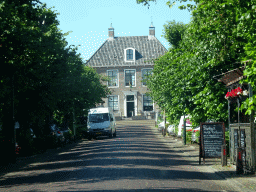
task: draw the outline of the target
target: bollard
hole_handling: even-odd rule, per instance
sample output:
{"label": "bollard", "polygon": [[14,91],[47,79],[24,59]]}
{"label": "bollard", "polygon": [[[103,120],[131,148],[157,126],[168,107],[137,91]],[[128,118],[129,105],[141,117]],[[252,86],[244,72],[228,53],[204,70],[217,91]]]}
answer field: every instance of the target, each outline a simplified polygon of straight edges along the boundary
{"label": "bollard", "polygon": [[243,174],[244,173],[243,166],[243,162],[242,157],[243,149],[240,147],[238,147],[236,153],[237,151],[237,155],[236,158],[237,156],[236,161],[236,173],[239,174]]}
{"label": "bollard", "polygon": [[221,148],[221,160],[222,166],[227,166],[227,158],[226,149],[226,145],[222,145]]}

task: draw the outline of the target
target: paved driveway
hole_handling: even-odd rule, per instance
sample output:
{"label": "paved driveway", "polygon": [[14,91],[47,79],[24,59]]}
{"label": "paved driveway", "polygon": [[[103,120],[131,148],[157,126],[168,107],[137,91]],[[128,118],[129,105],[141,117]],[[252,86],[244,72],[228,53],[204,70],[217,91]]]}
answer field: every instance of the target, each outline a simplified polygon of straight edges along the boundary
{"label": "paved driveway", "polygon": [[36,156],[28,158],[29,163],[19,165],[19,161],[8,173],[0,175],[0,191],[23,191],[30,192],[53,191],[91,191],[95,192],[102,191],[107,191],[111,192],[118,191],[126,191],[124,192],[137,191],[145,192],[178,191],[184,192],[193,191],[237,191],[231,186],[225,183],[211,173],[201,173],[197,161],[186,158],[183,153],[178,151],[164,143],[159,136],[152,131],[153,121],[143,120],[145,121],[123,121],[117,122],[117,138],[112,138],[102,137],[92,141],[84,140],[68,148],[63,149],[58,153],[49,153],[40,158]]}

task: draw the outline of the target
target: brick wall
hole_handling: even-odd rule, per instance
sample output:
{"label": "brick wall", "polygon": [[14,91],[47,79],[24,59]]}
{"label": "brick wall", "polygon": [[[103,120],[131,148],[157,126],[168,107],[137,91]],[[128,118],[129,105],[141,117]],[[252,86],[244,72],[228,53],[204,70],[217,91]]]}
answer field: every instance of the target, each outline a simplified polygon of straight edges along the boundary
{"label": "brick wall", "polygon": [[[153,68],[153,65],[146,65],[144,66],[127,66],[107,67],[99,67],[95,68],[97,72],[98,73],[102,75],[107,76],[107,70],[111,70],[116,69],[118,70],[119,85],[115,88],[110,88],[111,92],[111,95],[119,95],[119,111],[114,111],[115,115],[116,116],[120,116],[120,114],[124,115],[125,105],[124,101],[125,97],[125,96],[124,92],[131,91],[136,92],[137,90],[137,115],[143,114],[143,94],[150,91],[147,87],[142,85],[142,72],[141,74],[142,69],[149,68]],[[131,88],[126,86],[125,85],[124,69],[135,69],[136,71],[136,86]],[[108,107],[108,102],[107,98],[104,98],[105,104],[104,102],[104,107]],[[156,104],[155,106],[154,104],[154,109],[157,108]]]}

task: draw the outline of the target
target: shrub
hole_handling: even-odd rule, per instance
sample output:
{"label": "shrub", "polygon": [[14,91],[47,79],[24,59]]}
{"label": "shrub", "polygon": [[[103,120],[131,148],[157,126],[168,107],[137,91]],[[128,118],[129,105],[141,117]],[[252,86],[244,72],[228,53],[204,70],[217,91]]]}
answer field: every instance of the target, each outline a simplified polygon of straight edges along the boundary
{"label": "shrub", "polygon": [[28,129],[24,130],[20,129],[22,130],[15,132],[17,133],[16,136],[16,141],[21,148],[20,150],[20,154],[25,155],[30,155],[35,154],[36,150],[36,145],[35,147],[33,136],[32,137],[30,130]]}
{"label": "shrub", "polygon": [[46,137],[42,136],[40,136],[36,138],[35,137],[34,142],[35,148],[37,149],[37,153],[41,153],[45,152],[48,146],[48,144],[46,144]]}
{"label": "shrub", "polygon": [[196,138],[196,142],[199,143],[200,131],[197,131],[195,134]]}
{"label": "shrub", "polygon": [[70,128],[68,132],[64,132],[63,136],[64,136],[66,143],[70,143],[73,139],[72,130],[71,132]]}
{"label": "shrub", "polygon": [[79,126],[79,124],[76,128],[76,139],[80,139],[83,138],[84,135],[87,131],[87,126],[85,125],[80,126],[82,125]]}
{"label": "shrub", "polygon": [[178,135],[178,127],[176,126],[174,131],[176,136]]}
{"label": "shrub", "polygon": [[192,128],[191,130],[187,130],[186,137],[186,142],[191,142],[192,136]]}
{"label": "shrub", "polygon": [[48,135],[44,138],[46,139],[47,147],[48,148],[56,148],[58,145],[58,139],[56,135]]}
{"label": "shrub", "polygon": [[[191,142],[192,136],[192,129],[188,129],[187,131],[186,129],[186,143]],[[183,134],[184,130],[182,129],[181,137],[183,138]]]}

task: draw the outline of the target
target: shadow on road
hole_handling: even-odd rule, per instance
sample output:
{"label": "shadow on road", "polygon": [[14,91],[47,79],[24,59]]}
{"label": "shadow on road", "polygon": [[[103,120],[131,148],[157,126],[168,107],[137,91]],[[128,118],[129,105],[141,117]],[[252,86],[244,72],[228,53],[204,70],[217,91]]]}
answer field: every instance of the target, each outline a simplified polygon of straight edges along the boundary
{"label": "shadow on road", "polygon": [[[100,137],[92,141],[84,140],[65,148],[58,152],[56,150],[40,158],[36,156],[28,158],[28,163],[21,165],[17,161],[16,168],[8,171],[8,166],[2,173],[0,180],[0,188],[10,188],[22,185],[39,184],[46,184],[48,183],[72,181],[72,185],[79,184],[97,183],[119,181],[128,179],[131,180],[150,180],[164,181],[169,180],[177,181],[190,180],[197,183],[203,180],[218,180],[223,178],[217,177],[213,177],[213,173],[206,173],[202,174],[198,169],[198,161],[188,161],[182,157],[183,152],[177,152],[166,146],[160,141],[147,125],[118,125],[117,138],[112,138]],[[153,191],[205,191],[198,189],[170,188],[163,187],[155,189],[136,189],[136,191],[148,192]],[[103,190],[105,191],[113,192],[118,190]],[[123,190],[121,191],[135,191],[133,190]],[[102,190],[92,190],[95,192]],[[38,190],[29,190],[32,192]]]}

